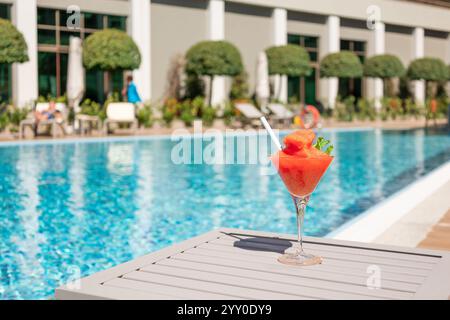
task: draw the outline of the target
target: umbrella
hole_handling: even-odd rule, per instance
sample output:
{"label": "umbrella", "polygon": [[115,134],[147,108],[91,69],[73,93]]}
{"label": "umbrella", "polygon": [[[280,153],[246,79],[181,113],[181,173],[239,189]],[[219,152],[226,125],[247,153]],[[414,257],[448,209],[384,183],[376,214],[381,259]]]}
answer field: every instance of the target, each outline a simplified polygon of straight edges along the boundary
{"label": "umbrella", "polygon": [[261,109],[264,113],[268,113],[267,106],[268,101],[270,96],[269,77],[268,70],[268,60],[265,52],[260,52],[257,63],[256,80],[256,95],[258,102],[261,107]]}
{"label": "umbrella", "polygon": [[84,78],[84,71],[82,61],[82,40],[77,37],[70,37],[69,54],[68,63],[67,86],[67,96],[69,105],[73,107],[75,112],[79,112],[79,104],[84,94],[85,87]]}

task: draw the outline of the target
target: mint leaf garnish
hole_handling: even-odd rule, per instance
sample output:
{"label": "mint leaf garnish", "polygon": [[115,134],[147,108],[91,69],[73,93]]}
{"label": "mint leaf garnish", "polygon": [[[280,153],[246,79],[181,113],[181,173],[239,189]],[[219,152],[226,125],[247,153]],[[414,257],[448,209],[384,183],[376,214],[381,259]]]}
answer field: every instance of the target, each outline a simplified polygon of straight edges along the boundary
{"label": "mint leaf garnish", "polygon": [[317,149],[323,151],[321,150],[327,146],[328,146],[326,150],[324,151],[326,154],[330,155],[333,149],[334,149],[333,145],[330,144],[330,141],[322,137],[318,137],[318,138],[316,142],[313,146]]}

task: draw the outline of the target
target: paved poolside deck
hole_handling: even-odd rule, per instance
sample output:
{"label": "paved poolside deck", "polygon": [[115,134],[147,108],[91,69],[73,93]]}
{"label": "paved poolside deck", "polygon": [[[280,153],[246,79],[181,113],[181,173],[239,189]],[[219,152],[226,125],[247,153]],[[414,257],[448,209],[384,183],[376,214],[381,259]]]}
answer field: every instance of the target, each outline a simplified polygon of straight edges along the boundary
{"label": "paved poolside deck", "polygon": [[[352,122],[342,122],[331,119],[324,119],[323,126],[325,128],[371,128],[394,129],[409,129],[422,128],[426,125],[424,119],[403,119],[383,121],[379,120],[375,121],[362,121],[356,120]],[[134,135],[141,136],[164,135],[171,135],[174,130],[182,128],[192,133],[194,128],[186,128],[178,121],[170,128],[160,125],[149,128],[141,128],[134,133],[130,133],[130,131],[126,129],[119,129],[113,134],[109,134],[109,136],[121,136]],[[88,139],[94,137],[104,137],[103,133],[94,130],[93,133],[85,136],[74,135],[70,135],[54,138],[57,139],[76,138]],[[0,141],[6,141],[19,140],[14,137],[18,134],[4,132],[0,134]],[[30,140],[53,139],[49,136],[41,136],[34,138],[30,137],[24,140]],[[223,123],[218,123],[212,128],[222,130],[228,129]],[[440,128],[447,124],[447,119],[438,119],[437,123]],[[293,129],[293,127],[286,127],[281,129],[283,130]],[[428,126],[433,127],[433,123],[430,122]],[[209,128],[205,127],[202,129],[206,130]]]}
{"label": "paved poolside deck", "polygon": [[450,209],[432,228],[424,240],[421,241],[418,245],[418,247],[423,248],[442,250],[450,250]]}

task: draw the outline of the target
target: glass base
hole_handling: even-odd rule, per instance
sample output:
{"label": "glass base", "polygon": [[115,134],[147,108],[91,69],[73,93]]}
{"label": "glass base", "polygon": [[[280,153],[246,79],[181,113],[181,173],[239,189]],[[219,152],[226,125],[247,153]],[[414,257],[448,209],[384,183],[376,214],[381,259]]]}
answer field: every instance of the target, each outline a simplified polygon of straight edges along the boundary
{"label": "glass base", "polygon": [[312,265],[321,264],[322,262],[322,258],[320,257],[305,253],[286,253],[279,257],[278,260],[280,263],[288,265],[303,266],[308,266]]}

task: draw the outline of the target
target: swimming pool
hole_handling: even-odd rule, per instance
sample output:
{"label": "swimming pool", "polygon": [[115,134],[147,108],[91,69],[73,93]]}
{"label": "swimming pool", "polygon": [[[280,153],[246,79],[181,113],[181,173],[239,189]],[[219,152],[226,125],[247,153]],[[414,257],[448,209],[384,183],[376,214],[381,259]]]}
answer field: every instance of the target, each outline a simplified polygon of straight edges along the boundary
{"label": "swimming pool", "polygon": [[[220,226],[290,233],[296,233],[295,220],[291,200],[278,176],[262,174],[261,165],[253,164],[242,165],[174,164],[171,160],[171,152],[176,142],[163,138],[124,138],[124,139],[89,141],[68,141],[49,143],[0,144],[0,299],[36,299],[52,296],[54,288],[72,276],[91,274]],[[332,140],[335,146],[335,159],[313,196],[307,213],[305,234],[322,236],[450,159],[450,137],[448,132],[357,130],[325,130],[319,134]]]}

